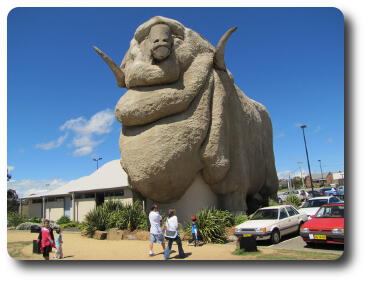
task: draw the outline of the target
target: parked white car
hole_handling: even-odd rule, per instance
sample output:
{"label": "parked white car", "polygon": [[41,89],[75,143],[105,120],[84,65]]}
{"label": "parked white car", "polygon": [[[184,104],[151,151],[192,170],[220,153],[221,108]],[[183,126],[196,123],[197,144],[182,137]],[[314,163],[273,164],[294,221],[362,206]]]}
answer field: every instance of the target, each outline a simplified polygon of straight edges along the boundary
{"label": "parked white car", "polygon": [[315,214],[322,205],[329,204],[337,203],[341,203],[344,202],[337,197],[333,196],[322,196],[324,197],[320,197],[310,198],[311,199],[305,201],[299,210],[299,212],[304,213],[308,215],[310,220],[310,216],[315,215]]}
{"label": "parked white car", "polygon": [[290,195],[295,195],[302,201],[304,201],[306,198],[307,194],[305,190],[293,190],[291,191],[286,191],[278,194],[278,203],[281,204],[284,202],[285,202],[286,198]]}
{"label": "parked white car", "polygon": [[270,239],[273,244],[279,243],[282,236],[299,231],[302,224],[308,220],[308,215],[301,213],[291,205],[279,205],[281,206],[276,206],[261,208],[256,211],[249,220],[235,227],[235,235],[239,237],[251,235],[256,237],[256,240],[266,240]]}

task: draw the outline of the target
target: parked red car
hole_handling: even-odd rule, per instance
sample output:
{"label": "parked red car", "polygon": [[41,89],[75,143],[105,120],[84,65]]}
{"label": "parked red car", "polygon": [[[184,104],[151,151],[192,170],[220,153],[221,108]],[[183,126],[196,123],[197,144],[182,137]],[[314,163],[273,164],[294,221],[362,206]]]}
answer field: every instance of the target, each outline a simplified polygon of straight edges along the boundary
{"label": "parked red car", "polygon": [[302,225],[300,231],[300,235],[307,244],[327,243],[334,244],[344,244],[344,204],[328,204],[321,207],[311,219]]}

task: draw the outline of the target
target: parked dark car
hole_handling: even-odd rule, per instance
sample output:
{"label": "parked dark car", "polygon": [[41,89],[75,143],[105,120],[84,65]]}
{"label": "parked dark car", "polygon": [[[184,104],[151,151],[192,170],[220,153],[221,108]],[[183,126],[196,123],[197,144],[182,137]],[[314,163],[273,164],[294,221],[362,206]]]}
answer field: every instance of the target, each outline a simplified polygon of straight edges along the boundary
{"label": "parked dark car", "polygon": [[322,188],[318,191],[320,191],[320,196],[327,196],[328,195],[328,191],[330,191],[334,188],[329,187],[327,188]]}
{"label": "parked dark car", "polygon": [[308,192],[308,198],[312,198],[316,197],[321,196],[320,191],[316,190],[312,191],[308,191],[307,194]]}
{"label": "parked dark car", "polygon": [[33,233],[39,233],[41,231],[41,227],[38,225],[32,225],[30,230],[32,234]]}

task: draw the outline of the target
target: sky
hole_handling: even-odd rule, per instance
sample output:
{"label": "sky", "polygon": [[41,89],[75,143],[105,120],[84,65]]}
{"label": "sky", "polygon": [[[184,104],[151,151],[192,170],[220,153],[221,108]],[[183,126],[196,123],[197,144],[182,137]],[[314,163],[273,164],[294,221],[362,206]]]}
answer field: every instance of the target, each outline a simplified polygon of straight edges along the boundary
{"label": "sky", "polygon": [[103,157],[99,165],[120,157],[118,143],[120,124],[115,120],[113,110],[118,100],[126,90],[118,88],[111,71],[91,48],[96,45],[119,64],[128,48],[136,27],[156,15],[173,18],[199,33],[215,46],[226,30],[234,26],[239,27],[227,43],[225,59],[227,67],[233,75],[236,84],[251,98],[263,104],[269,111],[273,125],[274,149],[277,171],[280,178],[300,174],[299,161],[304,175],[308,169],[302,133],[300,125],[308,125],[305,130],[312,172],[320,173],[319,159],[324,172],[344,170],[344,19],[340,11],[334,8],[18,8],[11,11],[8,16],[7,166],[13,178],[8,187],[16,190],[20,196],[53,189],[73,179],[91,174],[96,168],[95,156]]}

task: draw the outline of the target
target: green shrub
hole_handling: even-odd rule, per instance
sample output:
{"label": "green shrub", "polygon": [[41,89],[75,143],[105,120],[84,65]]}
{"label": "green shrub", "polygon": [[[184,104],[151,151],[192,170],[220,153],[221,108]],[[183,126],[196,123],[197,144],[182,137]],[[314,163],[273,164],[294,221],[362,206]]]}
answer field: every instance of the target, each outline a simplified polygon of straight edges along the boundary
{"label": "green shrub", "polygon": [[85,218],[85,229],[87,234],[91,236],[92,236],[95,231],[98,230],[104,231],[108,227],[109,215],[108,211],[104,207],[103,205],[99,206],[98,206],[89,212],[88,213]]}
{"label": "green shrub", "polygon": [[76,222],[70,222],[68,223],[60,224],[59,227],[64,228],[76,228],[79,224]]}
{"label": "green shrub", "polygon": [[109,200],[102,205],[97,207],[86,215],[85,221],[82,226],[85,231],[88,235],[92,235],[96,230],[104,231],[113,228],[117,228],[122,230],[126,230],[133,231],[137,229],[144,230],[148,230],[148,218],[146,214],[140,201],[136,201],[132,204],[123,204],[118,201]]}
{"label": "green shrub", "polygon": [[234,225],[236,226],[246,221],[248,221],[249,217],[245,214],[240,214],[242,215],[236,215],[234,221]]}
{"label": "green shrub", "polygon": [[293,205],[295,208],[299,208],[300,207],[302,203],[301,201],[296,195],[292,194],[290,195],[288,195],[285,200],[285,203],[289,205]]}
{"label": "green shrub", "polygon": [[[203,241],[209,243],[224,243],[226,240],[226,227],[229,227],[233,225],[235,221],[235,217],[229,212],[212,208],[208,208],[200,211],[195,215],[198,229]],[[186,226],[185,231],[187,234],[191,234],[191,225],[189,222]]]}
{"label": "green shrub", "polygon": [[29,217],[28,222],[37,223],[41,223],[42,222],[42,218],[38,217],[31,217],[33,218],[30,218]]}
{"label": "green shrub", "polygon": [[270,198],[269,199],[268,203],[269,205],[267,206],[277,206],[280,204],[278,202]]}
{"label": "green shrub", "polygon": [[147,222],[148,220],[147,216],[140,201],[136,201],[132,204],[129,204],[125,206],[122,210],[122,217],[123,229],[128,229],[126,230],[133,231],[137,229],[146,230],[147,230],[148,224]]}
{"label": "green shrub", "polygon": [[63,224],[70,223],[71,221],[69,217],[67,216],[63,216],[59,218],[56,222],[56,224],[60,225]]}
{"label": "green shrub", "polygon": [[27,217],[23,216],[16,212],[9,212],[7,215],[7,226],[10,227],[16,227],[20,224],[28,221]]}
{"label": "green shrub", "polygon": [[81,222],[83,223],[79,223],[76,227],[76,228],[81,230],[85,230],[86,226],[85,222]]}

